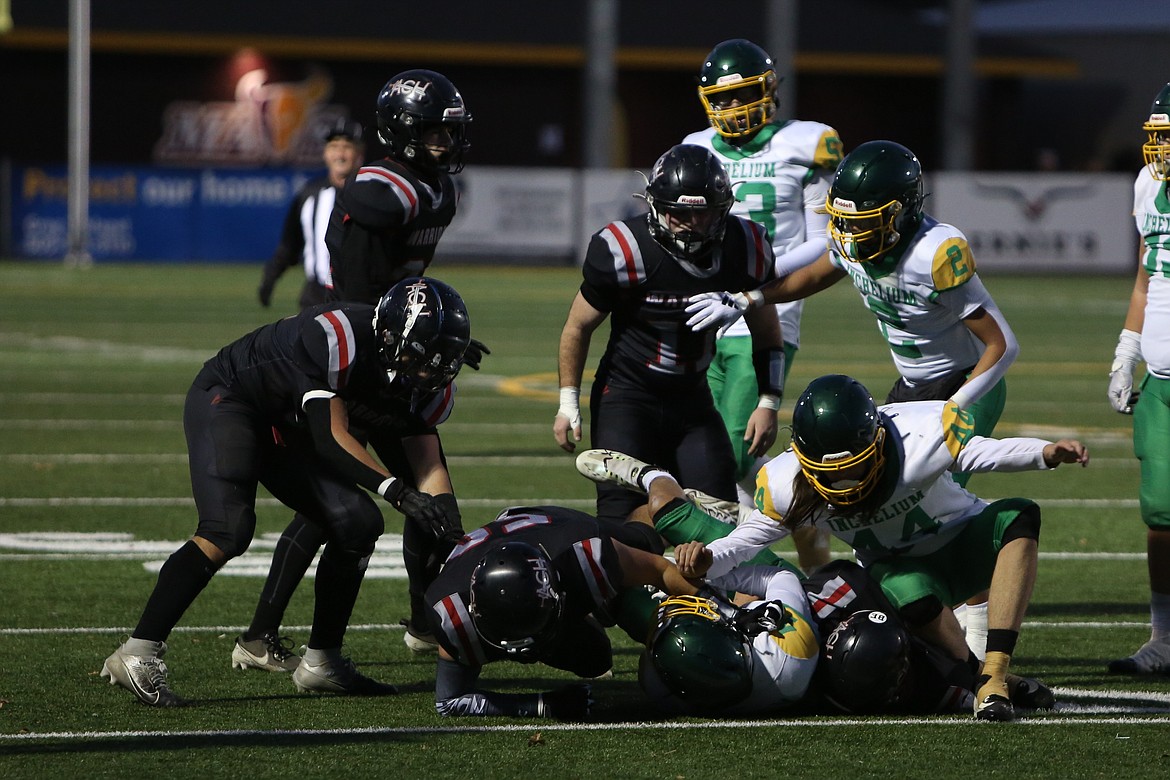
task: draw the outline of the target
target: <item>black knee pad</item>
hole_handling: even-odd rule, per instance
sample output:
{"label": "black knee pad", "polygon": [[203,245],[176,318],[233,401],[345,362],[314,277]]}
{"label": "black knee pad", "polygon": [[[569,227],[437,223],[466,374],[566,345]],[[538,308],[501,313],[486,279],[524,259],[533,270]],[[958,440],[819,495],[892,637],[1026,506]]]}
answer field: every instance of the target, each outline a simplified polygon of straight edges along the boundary
{"label": "black knee pad", "polygon": [[366,550],[372,551],[374,544],[384,531],[384,519],[376,503],[366,495],[360,495],[344,502],[330,511],[326,519],[329,530],[330,541],[337,544],[340,548],[357,551]]}
{"label": "black knee pad", "polygon": [[931,595],[905,605],[899,612],[899,616],[910,630],[916,630],[934,621],[941,613],[944,607],[941,601],[935,596]]}
{"label": "black knee pad", "polygon": [[1039,506],[1033,504],[1021,510],[1016,518],[1005,530],[1000,544],[1003,546],[1016,539],[1024,538],[1038,541],[1041,522],[1040,510]]}

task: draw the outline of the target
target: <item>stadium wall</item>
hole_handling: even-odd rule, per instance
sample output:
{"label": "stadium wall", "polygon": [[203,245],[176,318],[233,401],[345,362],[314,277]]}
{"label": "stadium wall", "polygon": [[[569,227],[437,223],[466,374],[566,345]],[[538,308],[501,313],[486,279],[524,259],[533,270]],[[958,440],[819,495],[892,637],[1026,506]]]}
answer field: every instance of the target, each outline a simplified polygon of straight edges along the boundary
{"label": "stadium wall", "polygon": [[[295,193],[316,172],[299,169],[180,168],[97,166],[92,171],[90,190],[90,250],[96,261],[255,262],[267,259],[275,248],[284,216]],[[1136,234],[1131,217],[1132,177],[1124,174],[938,173],[927,178],[927,210],[939,219],[958,225],[968,236],[981,269],[998,272],[1131,273],[1136,259]],[[443,258],[509,264],[570,264],[581,260],[590,235],[608,222],[644,213],[643,178],[637,170],[543,169],[469,166],[460,177],[461,209],[440,245]],[[8,203],[0,223],[12,226],[6,255],[26,259],[59,260],[67,249],[67,174],[64,166],[11,165],[1,169]]]}

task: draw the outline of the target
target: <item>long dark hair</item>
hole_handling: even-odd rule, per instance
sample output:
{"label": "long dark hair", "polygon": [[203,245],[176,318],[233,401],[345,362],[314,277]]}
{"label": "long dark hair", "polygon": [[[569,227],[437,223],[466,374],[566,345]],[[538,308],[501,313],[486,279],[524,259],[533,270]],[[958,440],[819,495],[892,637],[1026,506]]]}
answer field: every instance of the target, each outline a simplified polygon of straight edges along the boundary
{"label": "long dark hair", "polygon": [[857,517],[866,520],[874,516],[884,503],[888,491],[878,487],[860,502],[843,507],[832,506],[815,490],[802,468],[794,475],[792,489],[793,499],[783,520],[783,526],[792,532],[803,526],[811,524],[817,514],[826,511],[832,516],[845,517]]}

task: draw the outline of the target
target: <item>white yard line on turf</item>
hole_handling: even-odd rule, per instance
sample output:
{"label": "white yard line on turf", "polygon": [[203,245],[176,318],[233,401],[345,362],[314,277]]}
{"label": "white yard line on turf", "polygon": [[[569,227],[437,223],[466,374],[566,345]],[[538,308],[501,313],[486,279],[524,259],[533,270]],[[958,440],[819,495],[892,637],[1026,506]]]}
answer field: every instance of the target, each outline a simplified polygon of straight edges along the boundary
{"label": "white yard line on turf", "polygon": [[[527,724],[430,727],[373,727],[348,729],[198,730],[176,731],[151,730],[133,731],[97,731],[0,734],[0,741],[15,742],[23,741],[136,739],[215,738],[306,736],[454,734],[495,733],[581,731],[607,732],[612,731],[663,731],[791,727],[822,728],[931,725],[983,727],[987,725],[968,716],[904,717],[875,717],[869,718],[825,718],[754,720],[720,720],[700,722],[641,722],[556,724],[542,721]],[[1018,726],[1123,725],[1138,725],[1170,723],[1166,710],[1160,710],[1147,717],[1061,715],[1059,711],[1039,716],[1022,717],[1014,722]]]}

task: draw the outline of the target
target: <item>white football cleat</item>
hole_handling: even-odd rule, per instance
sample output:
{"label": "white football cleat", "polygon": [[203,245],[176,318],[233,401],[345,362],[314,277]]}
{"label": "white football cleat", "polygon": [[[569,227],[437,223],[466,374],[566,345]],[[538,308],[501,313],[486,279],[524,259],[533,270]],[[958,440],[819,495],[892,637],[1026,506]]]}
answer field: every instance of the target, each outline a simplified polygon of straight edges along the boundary
{"label": "white football cleat", "polygon": [[1109,662],[1108,671],[1114,674],[1170,674],[1170,640],[1166,639],[1148,641],[1131,656]]}
{"label": "white football cleat", "polygon": [[275,632],[269,632],[259,639],[246,642],[241,634],[235,641],[232,653],[232,668],[241,670],[251,668],[276,672],[286,672],[295,670],[300,662],[300,658],[292,651],[293,641],[287,637],[278,637]]}
{"label": "white football cleat", "polygon": [[742,505],[734,501],[718,499],[696,489],[688,488],[683,491],[688,499],[708,515],[722,522],[733,526],[738,524]]}
{"label": "white football cleat", "polygon": [[641,477],[656,467],[631,456],[608,449],[592,449],[583,451],[576,459],[576,469],[584,476],[594,482],[616,484],[645,493],[646,489],[641,482]]}
{"label": "white football cleat", "polygon": [[[174,707],[183,706],[188,703],[169,689],[166,678],[168,671],[165,663],[161,660],[167,649],[165,642],[149,642],[145,640],[132,639],[124,643],[104,661],[100,676],[108,679],[111,685],[120,685],[133,693],[145,705],[160,707]],[[145,650],[141,655],[126,648],[131,643],[133,650]]]}
{"label": "white football cleat", "polygon": [[316,665],[310,665],[304,657],[292,674],[292,679],[298,691],[318,693],[323,692],[347,695],[370,696],[380,696],[398,694],[398,689],[393,685],[379,682],[360,673],[349,657],[337,656]]}

